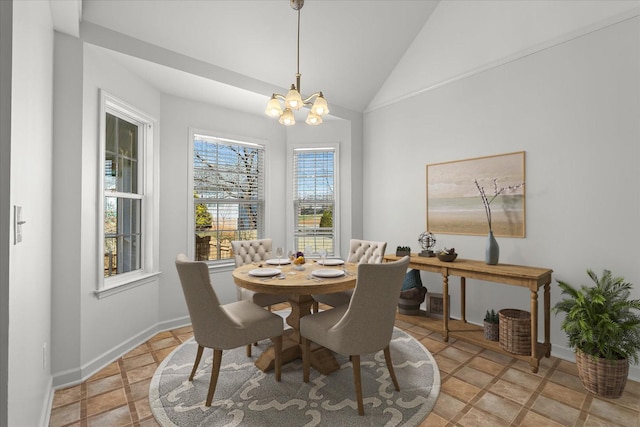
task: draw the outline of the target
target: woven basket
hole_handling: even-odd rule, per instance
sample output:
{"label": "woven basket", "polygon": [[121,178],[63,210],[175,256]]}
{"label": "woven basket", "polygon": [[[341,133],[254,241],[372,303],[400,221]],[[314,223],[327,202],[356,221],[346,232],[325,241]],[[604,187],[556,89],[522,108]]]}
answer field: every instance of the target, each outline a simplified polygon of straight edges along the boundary
{"label": "woven basket", "polygon": [[499,311],[499,344],[501,348],[511,353],[522,355],[531,355],[531,320],[530,313],[526,311],[514,309],[503,309]]}
{"label": "woven basket", "polygon": [[580,350],[576,350],[576,363],[579,376],[584,388],[600,397],[613,399],[621,396],[625,388],[629,369],[628,359],[618,360],[607,360],[600,358],[594,358]]}

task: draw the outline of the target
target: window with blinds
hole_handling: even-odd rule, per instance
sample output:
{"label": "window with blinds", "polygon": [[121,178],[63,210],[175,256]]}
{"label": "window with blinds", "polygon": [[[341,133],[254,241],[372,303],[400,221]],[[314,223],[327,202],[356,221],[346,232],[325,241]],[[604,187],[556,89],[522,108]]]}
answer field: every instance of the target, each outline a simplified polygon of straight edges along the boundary
{"label": "window with blinds", "polygon": [[335,211],[336,158],[337,154],[335,148],[299,148],[293,150],[293,187],[294,221],[294,242],[296,251],[318,253],[324,248],[330,256],[335,254],[335,237],[334,215]]}
{"label": "window with blinds", "polygon": [[195,246],[195,260],[220,261],[232,258],[230,241],[262,238],[264,230],[264,163],[265,149],[262,145],[197,134],[193,136],[193,179]]}

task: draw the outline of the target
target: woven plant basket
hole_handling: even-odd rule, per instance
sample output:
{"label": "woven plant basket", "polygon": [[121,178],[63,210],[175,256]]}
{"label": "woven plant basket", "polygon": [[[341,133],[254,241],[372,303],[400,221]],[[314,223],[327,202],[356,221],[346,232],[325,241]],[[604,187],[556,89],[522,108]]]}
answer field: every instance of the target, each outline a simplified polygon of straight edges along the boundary
{"label": "woven plant basket", "polygon": [[514,309],[503,309],[499,311],[499,344],[501,348],[511,353],[522,355],[531,355],[531,320],[530,313],[526,311]]}
{"label": "woven plant basket", "polygon": [[616,360],[608,360],[600,358],[594,358],[578,349],[576,352],[576,363],[579,376],[584,388],[600,397],[613,399],[621,396],[625,388],[629,369],[628,359]]}

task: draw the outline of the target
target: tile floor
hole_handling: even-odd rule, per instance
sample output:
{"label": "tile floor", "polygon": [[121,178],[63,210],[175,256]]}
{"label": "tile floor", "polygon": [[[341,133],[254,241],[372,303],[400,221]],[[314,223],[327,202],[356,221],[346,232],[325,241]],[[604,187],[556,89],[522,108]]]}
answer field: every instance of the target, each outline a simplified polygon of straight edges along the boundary
{"label": "tile floor", "polygon": [[[525,362],[455,339],[445,343],[439,334],[422,327],[416,319],[399,315],[395,325],[419,339],[434,356],[440,368],[442,386],[438,400],[432,412],[419,427],[434,426],[537,426],[640,426],[640,382],[628,381],[623,397],[615,400],[602,399],[585,392],[578,379],[575,364],[552,357],[543,360],[538,373],[533,375]],[[56,391],[50,419],[50,426],[109,426],[158,426],[149,408],[148,391],[150,380],[157,366],[174,348],[192,336],[191,327],[185,327],[159,334],[111,364],[81,384]]]}

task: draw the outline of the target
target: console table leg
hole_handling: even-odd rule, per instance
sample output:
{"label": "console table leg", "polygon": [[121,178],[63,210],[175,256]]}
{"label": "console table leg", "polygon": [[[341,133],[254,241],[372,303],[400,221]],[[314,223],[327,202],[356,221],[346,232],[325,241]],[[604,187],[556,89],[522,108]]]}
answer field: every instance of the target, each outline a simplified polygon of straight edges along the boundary
{"label": "console table leg", "polygon": [[443,329],[444,327],[443,334],[443,338],[444,342],[448,342],[449,336],[448,322],[449,318],[449,306],[448,301],[449,297],[448,290],[448,274],[443,273]]}
{"label": "console table leg", "polygon": [[544,333],[544,343],[546,348],[546,352],[545,356],[549,358],[551,353],[550,332],[550,310],[551,312],[550,303],[550,284],[545,282],[544,289],[544,326],[545,330]]}
{"label": "console table leg", "polygon": [[537,291],[532,290],[531,293],[531,356],[531,367],[533,372],[537,374],[539,362],[537,355],[538,329],[538,296]]}
{"label": "console table leg", "polygon": [[462,276],[460,278],[461,300],[461,319],[465,324],[466,322],[466,277]]}

